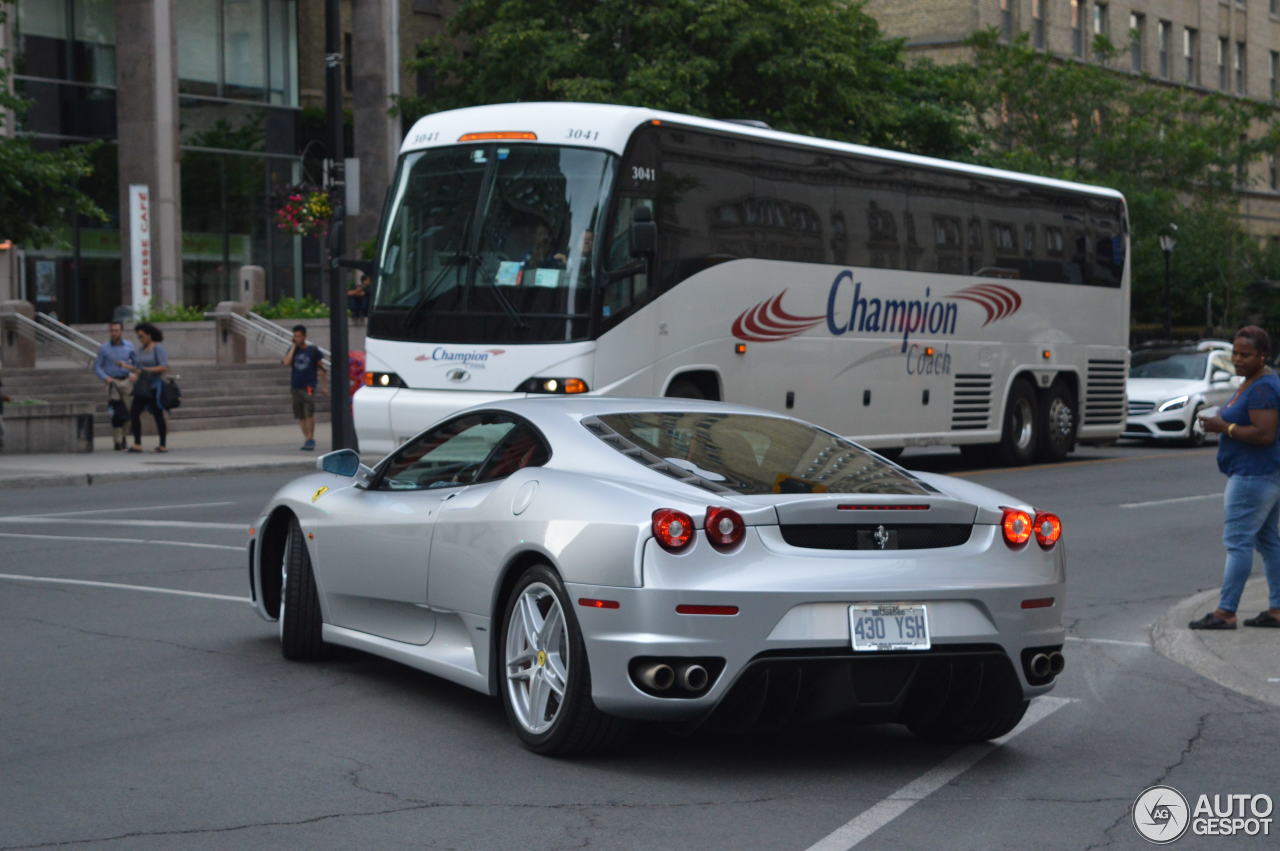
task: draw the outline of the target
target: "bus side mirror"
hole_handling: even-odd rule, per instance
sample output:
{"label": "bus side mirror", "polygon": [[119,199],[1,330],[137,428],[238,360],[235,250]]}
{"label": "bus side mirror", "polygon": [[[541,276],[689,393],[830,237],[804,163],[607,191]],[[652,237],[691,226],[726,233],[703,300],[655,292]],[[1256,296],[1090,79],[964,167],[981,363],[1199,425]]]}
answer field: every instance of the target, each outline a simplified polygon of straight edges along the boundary
{"label": "bus side mirror", "polygon": [[637,206],[632,213],[632,222],[630,232],[630,256],[638,258],[652,257],[656,250],[657,230],[652,211],[648,206]]}

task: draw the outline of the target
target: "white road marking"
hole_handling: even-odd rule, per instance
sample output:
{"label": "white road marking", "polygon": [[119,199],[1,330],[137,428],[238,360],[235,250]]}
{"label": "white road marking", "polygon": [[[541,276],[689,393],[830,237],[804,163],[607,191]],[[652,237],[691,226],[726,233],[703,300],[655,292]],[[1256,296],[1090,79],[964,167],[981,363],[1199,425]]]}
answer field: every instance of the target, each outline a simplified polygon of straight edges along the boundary
{"label": "white road marking", "polygon": [[1214,493],[1150,501],[1119,504],[1120,508],[1135,508],[1155,506],[1212,499],[1221,499],[1223,496],[1223,491]]}
{"label": "white road marking", "polygon": [[250,523],[225,523],[193,521],[134,519],[59,518],[55,517],[30,516],[26,517],[0,517],[0,523],[43,524],[107,525],[136,527],[141,526],[175,528],[231,529],[247,532]]}
{"label": "white road marking", "polygon": [[233,501],[214,502],[187,504],[175,504],[156,506],[146,506],[100,509],[63,512],[50,512],[31,515],[8,517],[1,519],[20,519],[24,517],[51,517],[78,516],[96,514],[130,512],[141,512],[165,510],[178,510],[192,508],[217,507],[237,504]]}
{"label": "white road marking", "polygon": [[1086,643],[1095,643],[1144,648],[1151,648],[1150,642],[1132,641],[1111,639],[1082,637],[1076,636],[1067,636],[1065,640]]}
{"label": "white road marking", "polygon": [[44,535],[0,532],[0,537],[32,539],[51,541],[67,541],[100,542],[178,546],[209,549],[228,550],[241,552],[245,550],[244,546],[221,545],[193,542],[107,537]]}
{"label": "white road marking", "polygon": [[24,575],[0,574],[0,579],[41,583],[74,585],[98,587],[120,590],[129,590],[172,595],[223,600],[241,603],[251,603],[250,598],[201,592],[117,583]]}
{"label": "white road marking", "polygon": [[961,748],[937,766],[898,789],[826,837],[809,847],[808,851],[845,851],[852,848],[897,817],[968,770],[997,748],[1075,700],[1052,697],[1040,697],[1033,701],[1019,725],[1008,734],[987,744],[969,745]]}

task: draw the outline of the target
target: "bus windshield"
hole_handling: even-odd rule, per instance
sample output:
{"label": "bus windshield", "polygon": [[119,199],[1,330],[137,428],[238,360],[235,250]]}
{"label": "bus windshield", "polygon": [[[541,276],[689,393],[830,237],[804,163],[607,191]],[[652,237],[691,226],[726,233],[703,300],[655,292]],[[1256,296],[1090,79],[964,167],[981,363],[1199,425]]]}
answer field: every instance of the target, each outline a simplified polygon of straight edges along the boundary
{"label": "bus windshield", "polygon": [[588,338],[595,234],[616,158],[604,152],[542,145],[488,143],[411,152],[402,157],[383,231],[369,333],[380,338],[409,341],[500,343],[569,341]]}

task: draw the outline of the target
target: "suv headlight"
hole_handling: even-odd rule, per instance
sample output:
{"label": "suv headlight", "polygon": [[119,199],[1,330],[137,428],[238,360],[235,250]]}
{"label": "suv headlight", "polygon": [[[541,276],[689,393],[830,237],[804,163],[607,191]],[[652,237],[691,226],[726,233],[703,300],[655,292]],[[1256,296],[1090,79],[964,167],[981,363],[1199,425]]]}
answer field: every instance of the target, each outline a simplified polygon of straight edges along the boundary
{"label": "suv headlight", "polygon": [[1164,412],[1181,408],[1185,406],[1188,402],[1190,397],[1188,395],[1184,395],[1167,400],[1157,407],[1157,412]]}

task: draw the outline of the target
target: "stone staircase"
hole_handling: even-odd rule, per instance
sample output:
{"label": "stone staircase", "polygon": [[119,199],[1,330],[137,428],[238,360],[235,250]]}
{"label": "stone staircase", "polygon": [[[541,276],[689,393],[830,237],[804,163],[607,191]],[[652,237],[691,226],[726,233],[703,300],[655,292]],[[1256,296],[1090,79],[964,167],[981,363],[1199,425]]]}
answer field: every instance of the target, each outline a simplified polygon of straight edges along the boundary
{"label": "stone staircase", "polygon": [[[169,412],[171,430],[178,432],[211,429],[226,429],[294,423],[289,392],[290,369],[272,362],[219,367],[211,363],[173,363],[169,374],[177,378],[183,394],[181,407]],[[69,365],[63,368],[5,369],[3,375],[3,391],[15,400],[38,399],[50,402],[90,401],[95,404],[95,437],[110,437],[110,425],[105,403],[105,386],[89,368]],[[328,421],[329,401],[326,395],[317,395],[317,421]],[[144,434],[154,433],[154,423],[150,414],[143,414]]]}

